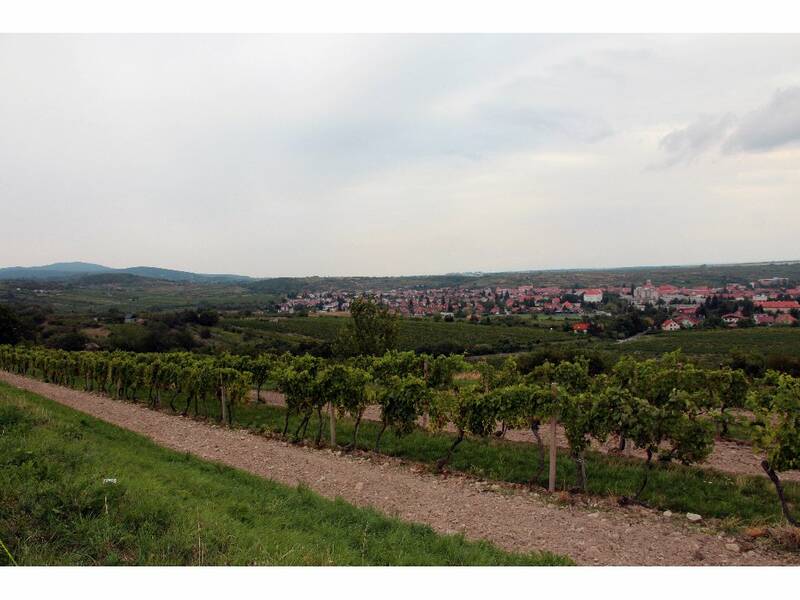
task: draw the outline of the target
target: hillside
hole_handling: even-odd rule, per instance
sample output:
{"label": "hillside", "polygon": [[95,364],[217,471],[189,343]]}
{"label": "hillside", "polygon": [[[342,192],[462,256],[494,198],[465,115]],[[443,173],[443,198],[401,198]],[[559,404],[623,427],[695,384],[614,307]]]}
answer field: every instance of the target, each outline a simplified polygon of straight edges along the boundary
{"label": "hillside", "polygon": [[86,275],[109,274],[127,274],[156,279],[179,282],[200,282],[217,283],[249,281],[250,277],[231,274],[205,274],[146,266],[140,266],[125,268],[113,268],[98,264],[81,262],[61,262],[43,266],[27,267],[14,267],[0,268],[0,280],[54,280],[69,279]]}

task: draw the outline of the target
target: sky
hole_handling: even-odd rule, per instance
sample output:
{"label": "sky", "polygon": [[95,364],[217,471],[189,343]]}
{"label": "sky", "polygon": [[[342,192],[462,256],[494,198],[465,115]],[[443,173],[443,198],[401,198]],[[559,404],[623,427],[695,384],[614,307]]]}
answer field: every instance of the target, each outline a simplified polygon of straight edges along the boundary
{"label": "sky", "polygon": [[453,272],[741,262],[800,259],[800,35],[284,35],[0,35],[0,267],[80,260],[116,267],[147,265],[203,272],[271,276],[436,274]]}

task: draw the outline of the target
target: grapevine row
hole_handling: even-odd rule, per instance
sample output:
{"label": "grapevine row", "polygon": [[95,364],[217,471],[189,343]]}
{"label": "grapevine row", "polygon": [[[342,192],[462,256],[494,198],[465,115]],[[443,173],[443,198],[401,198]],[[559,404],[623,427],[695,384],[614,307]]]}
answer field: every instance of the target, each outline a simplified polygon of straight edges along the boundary
{"label": "grapevine row", "polygon": [[382,423],[373,446],[379,452],[382,435],[390,428],[399,436],[409,433],[420,422],[432,432],[453,426],[457,433],[447,453],[436,464],[442,470],[467,435],[484,437],[511,429],[529,429],[537,441],[538,459],[530,477],[532,485],[541,479],[545,453],[539,430],[542,423],[556,419],[564,428],[570,457],[576,466],[575,488],[586,491],[586,452],[593,440],[603,443],[613,436],[623,448],[628,443],[645,451],[644,473],[634,500],[640,498],[654,464],[676,461],[687,465],[703,461],[712,452],[716,433],[726,433],[732,408],[749,408],[756,414],[752,429],[754,446],[763,453],[762,467],[775,485],[786,518],[796,524],[785,503],[778,471],[800,468],[800,379],[770,371],[762,379],[751,381],[739,369],[700,369],[677,352],[644,361],[623,356],[608,374],[591,375],[586,359],[542,364],[523,375],[511,357],[497,367],[485,362],[471,365],[460,355],[436,356],[394,351],[378,357],[358,357],[344,361],[330,361],[311,356],[276,355],[203,357],[189,353],[143,354],[120,352],[73,352],[21,346],[0,346],[0,369],[28,376],[41,377],[44,381],[108,394],[117,399],[134,400],[143,396],[150,408],[159,409],[165,401],[173,411],[186,415],[194,406],[194,414],[212,398],[218,403],[221,422],[231,426],[235,408],[254,387],[259,402],[262,389],[269,380],[284,394],[287,404],[283,432],[287,436],[290,415],[301,417],[293,438],[305,438],[312,415],[319,417],[315,443],[322,443],[322,412],[327,406],[356,422],[350,448],[358,443],[359,428],[366,406],[379,405]]}

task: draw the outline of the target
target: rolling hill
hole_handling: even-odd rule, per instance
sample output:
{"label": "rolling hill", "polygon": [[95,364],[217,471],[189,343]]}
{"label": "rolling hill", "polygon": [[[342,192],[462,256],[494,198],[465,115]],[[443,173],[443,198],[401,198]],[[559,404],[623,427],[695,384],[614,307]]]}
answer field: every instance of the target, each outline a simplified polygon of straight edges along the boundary
{"label": "rolling hill", "polygon": [[0,268],[0,280],[58,280],[100,275],[124,274],[154,279],[179,282],[210,283],[239,282],[250,281],[250,277],[230,274],[203,274],[155,267],[141,266],[117,269],[97,264],[81,262],[60,262],[48,265],[32,267],[16,267]]}

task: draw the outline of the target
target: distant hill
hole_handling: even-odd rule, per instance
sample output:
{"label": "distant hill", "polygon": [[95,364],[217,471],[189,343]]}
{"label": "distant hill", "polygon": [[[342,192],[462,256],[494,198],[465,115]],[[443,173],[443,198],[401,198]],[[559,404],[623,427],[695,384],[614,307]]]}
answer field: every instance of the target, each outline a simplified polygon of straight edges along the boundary
{"label": "distant hill", "polygon": [[660,266],[642,266],[599,269],[562,269],[488,273],[453,273],[442,275],[429,275],[386,277],[288,277],[258,278],[229,274],[204,274],[146,266],[117,269],[85,262],[64,262],[36,267],[18,267],[0,268],[0,280],[68,282],[72,285],[107,283],[132,284],[141,279],[168,281],[178,283],[204,283],[245,285],[250,292],[282,295],[308,291],[345,290],[358,292],[368,290],[379,292],[402,288],[480,287],[528,285],[571,287],[627,286],[640,284],[649,278],[657,285],[665,283],[688,286],[697,285],[721,286],[727,283],[748,283],[760,278],[786,277],[795,285],[800,284],[800,261],[774,261],[756,263]]}
{"label": "distant hill", "polygon": [[97,264],[81,262],[63,262],[34,267],[16,267],[0,268],[0,280],[55,280],[72,279],[91,276],[120,274],[179,282],[216,283],[229,283],[251,281],[250,277],[228,274],[204,274],[153,267],[141,266],[119,269],[112,268]]}
{"label": "distant hill", "polygon": [[684,286],[698,286],[703,285],[720,286],[730,283],[747,284],[760,278],[785,277],[795,284],[800,284],[800,261],[775,261],[755,263],[660,266],[639,266],[597,269],[557,269],[488,273],[478,272],[435,275],[384,277],[284,277],[252,280],[247,286],[255,292],[282,294],[336,290],[362,291],[367,290],[378,292],[401,288],[480,287],[509,287],[522,285],[555,286],[569,288],[642,285],[648,278],[658,285],[667,283]]}

